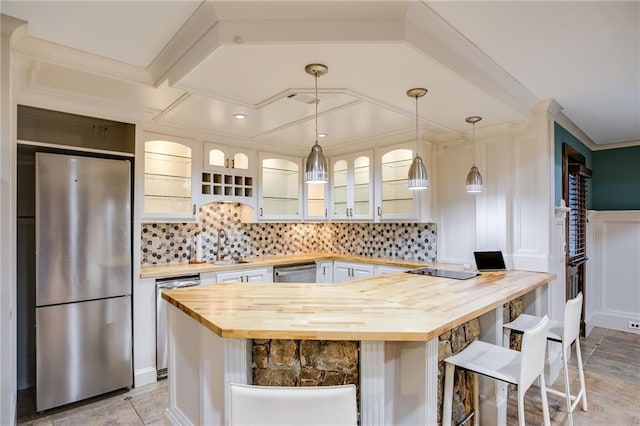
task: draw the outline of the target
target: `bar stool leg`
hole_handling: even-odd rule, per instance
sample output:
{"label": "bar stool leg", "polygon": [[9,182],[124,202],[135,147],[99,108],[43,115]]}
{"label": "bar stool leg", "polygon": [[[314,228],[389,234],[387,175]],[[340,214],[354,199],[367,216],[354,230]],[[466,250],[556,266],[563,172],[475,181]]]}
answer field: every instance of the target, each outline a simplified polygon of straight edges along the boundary
{"label": "bar stool leg", "polygon": [[583,364],[582,360],[580,344],[579,342],[580,338],[579,337],[575,339],[576,344],[576,348],[578,367],[580,384],[582,393],[582,410],[587,411],[588,409],[586,392],[586,388],[584,374]]}
{"label": "bar stool leg", "polygon": [[540,376],[540,382],[541,400],[542,404],[543,416],[545,426],[550,426],[550,417],[549,410],[547,393],[545,379],[544,374],[544,370]]}
{"label": "bar stool leg", "polygon": [[570,388],[569,374],[568,367],[566,350],[571,348],[570,343],[567,348],[563,343],[562,353],[561,356],[563,361],[564,373],[564,379],[565,397],[567,410],[568,422],[568,426],[573,426],[572,408],[572,404]]}
{"label": "bar stool leg", "polygon": [[518,408],[518,412],[519,426],[526,426],[525,418],[524,403],[524,395],[526,391],[523,386],[519,386],[517,387],[518,395],[517,400]]}
{"label": "bar stool leg", "polygon": [[454,375],[455,365],[444,362],[446,366],[445,371],[444,393],[443,400],[442,426],[451,426],[452,412],[453,389]]}
{"label": "bar stool leg", "polygon": [[480,413],[479,406],[480,408],[479,401],[480,397],[479,392],[479,373],[474,373],[473,385],[474,399],[473,403],[474,405],[474,426],[480,426]]}

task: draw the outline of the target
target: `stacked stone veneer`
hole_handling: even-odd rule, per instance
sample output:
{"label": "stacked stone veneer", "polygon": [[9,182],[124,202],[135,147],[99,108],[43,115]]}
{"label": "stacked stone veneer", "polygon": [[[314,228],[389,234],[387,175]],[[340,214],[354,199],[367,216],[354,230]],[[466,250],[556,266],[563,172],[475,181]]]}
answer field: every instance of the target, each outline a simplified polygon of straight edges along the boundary
{"label": "stacked stone veneer", "polygon": [[312,386],[354,384],[358,387],[358,346],[358,342],[350,341],[297,340],[254,340],[252,349],[253,355],[253,383],[258,385],[273,386]]}
{"label": "stacked stone veneer", "polygon": [[436,224],[397,223],[241,223],[241,205],[226,203],[213,203],[201,207],[198,223],[142,223],[141,248],[141,257],[143,265],[188,262],[197,232],[201,235],[205,259],[214,259],[217,252],[217,231],[223,228],[229,237],[221,243],[223,255],[234,257],[254,257],[283,254],[295,254],[325,251],[334,253],[436,262]]}

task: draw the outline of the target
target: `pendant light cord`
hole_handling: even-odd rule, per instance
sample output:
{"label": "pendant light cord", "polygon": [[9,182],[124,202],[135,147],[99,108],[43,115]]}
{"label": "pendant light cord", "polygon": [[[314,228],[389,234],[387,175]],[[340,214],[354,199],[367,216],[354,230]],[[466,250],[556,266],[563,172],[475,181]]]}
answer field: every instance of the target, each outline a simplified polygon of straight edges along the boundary
{"label": "pendant light cord", "polygon": [[318,106],[319,102],[318,95],[317,80],[318,82],[318,75],[319,74],[315,73],[315,144],[318,144]]}
{"label": "pendant light cord", "polygon": [[[473,143],[474,159],[475,161],[476,140],[475,142],[475,122],[473,122],[472,125],[472,135]],[[474,160],[473,165],[475,168],[475,162]]]}
{"label": "pendant light cord", "polygon": [[[418,135],[418,96],[416,96],[415,99],[416,104],[415,111],[416,109],[415,122],[416,143],[417,144],[419,144]],[[418,145],[416,145],[416,158],[418,155]]]}

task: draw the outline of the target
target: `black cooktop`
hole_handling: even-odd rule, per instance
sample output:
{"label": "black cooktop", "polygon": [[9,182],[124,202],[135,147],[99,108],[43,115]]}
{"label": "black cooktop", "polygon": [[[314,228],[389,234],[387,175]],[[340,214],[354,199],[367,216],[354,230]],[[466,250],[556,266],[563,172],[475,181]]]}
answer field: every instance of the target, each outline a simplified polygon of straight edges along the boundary
{"label": "black cooktop", "polygon": [[464,280],[475,277],[480,274],[473,272],[454,271],[441,269],[431,268],[421,268],[407,271],[408,273],[448,278],[462,280]]}

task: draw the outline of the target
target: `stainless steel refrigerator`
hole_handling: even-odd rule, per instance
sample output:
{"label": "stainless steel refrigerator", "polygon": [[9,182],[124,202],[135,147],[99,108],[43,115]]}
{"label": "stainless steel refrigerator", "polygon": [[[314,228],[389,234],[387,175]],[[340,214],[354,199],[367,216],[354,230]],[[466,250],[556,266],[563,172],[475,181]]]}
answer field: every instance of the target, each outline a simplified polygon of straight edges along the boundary
{"label": "stainless steel refrigerator", "polygon": [[131,252],[131,193],[129,161],[42,153],[36,153],[36,400],[37,412],[132,385]]}

